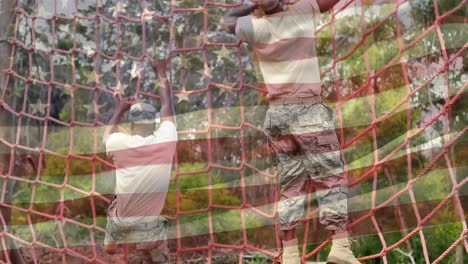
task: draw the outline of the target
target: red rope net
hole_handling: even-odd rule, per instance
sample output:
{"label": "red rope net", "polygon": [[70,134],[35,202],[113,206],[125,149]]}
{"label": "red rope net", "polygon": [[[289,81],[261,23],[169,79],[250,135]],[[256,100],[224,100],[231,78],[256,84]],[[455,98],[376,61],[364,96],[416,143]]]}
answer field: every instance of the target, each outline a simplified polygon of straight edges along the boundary
{"label": "red rope net", "polygon": [[[136,262],[131,252],[111,257],[102,252],[105,221],[105,209],[110,200],[107,184],[113,165],[105,158],[101,144],[102,126],[112,114],[113,107],[104,112],[115,91],[157,102],[158,97],[149,84],[155,79],[145,59],[166,52],[172,60],[171,80],[178,100],[177,109],[180,141],[174,165],[175,172],[165,214],[172,221],[173,235],[169,237],[171,253],[177,263],[194,261],[227,263],[259,258],[280,260],[281,245],[274,203],[280,196],[275,174],[268,167],[259,116],[264,108],[261,99],[264,90],[257,86],[247,47],[220,33],[219,20],[227,11],[241,3],[219,1],[68,1],[19,1],[11,13],[13,29],[7,39],[10,52],[0,94],[3,127],[0,136],[2,149],[1,244],[4,251],[2,263],[14,263],[18,251],[26,262],[114,263],[121,259]],[[452,40],[458,30],[450,31],[457,14],[465,9],[466,1],[451,1],[450,9],[440,1],[413,1],[430,6],[424,11],[434,16],[427,26],[418,28],[407,19],[410,1],[398,0],[342,1],[329,15],[325,15],[317,32],[323,82],[324,99],[336,108],[339,134],[350,180],[350,229],[362,244],[355,251],[362,261],[380,258],[386,263],[394,263],[400,257],[414,258],[417,263],[439,263],[468,249],[466,224],[461,191],[468,180],[463,175],[463,138],[467,129],[458,115],[466,86],[466,76],[455,82],[453,76],[464,75],[466,42]],[[317,225],[318,209],[314,206],[312,189],[301,235],[303,260],[323,259],[332,238]],[[430,226],[456,223],[451,238],[446,240],[443,249],[434,250]],[[428,188],[428,179],[438,179],[446,192],[434,198],[421,198],[421,188]],[[391,129],[401,123],[404,130]],[[421,111],[422,105],[430,105],[427,111]]]}

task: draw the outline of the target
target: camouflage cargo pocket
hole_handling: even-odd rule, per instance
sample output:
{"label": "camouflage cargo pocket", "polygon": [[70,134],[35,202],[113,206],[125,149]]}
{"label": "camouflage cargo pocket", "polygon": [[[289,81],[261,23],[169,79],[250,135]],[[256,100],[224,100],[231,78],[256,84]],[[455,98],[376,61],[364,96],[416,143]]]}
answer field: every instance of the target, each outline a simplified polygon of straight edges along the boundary
{"label": "camouflage cargo pocket", "polygon": [[[293,129],[295,134],[310,138],[314,134],[321,133],[322,131],[327,130],[333,129],[333,124],[330,120],[329,113],[328,109],[321,104],[315,104],[313,105],[308,105],[302,106],[301,110],[297,113],[297,124]],[[308,142],[310,145],[312,142]],[[313,139],[308,139],[310,141]]]}
{"label": "camouflage cargo pocket", "polygon": [[337,137],[335,131],[328,131],[328,133],[321,135],[317,136],[317,159],[321,166],[321,177],[336,175],[343,173],[343,162],[341,158],[340,145]]}
{"label": "camouflage cargo pocket", "polygon": [[318,104],[313,104],[315,105],[311,105],[303,106],[297,117],[298,125],[298,126],[303,127],[314,126],[318,126],[322,125],[324,121],[328,118],[323,118],[328,115],[327,111],[322,106]]}
{"label": "camouflage cargo pocket", "polygon": [[271,106],[268,110],[265,117],[264,125],[264,129],[268,137],[276,138],[280,136],[288,130],[289,124],[291,121],[288,113],[288,109],[284,106]]}

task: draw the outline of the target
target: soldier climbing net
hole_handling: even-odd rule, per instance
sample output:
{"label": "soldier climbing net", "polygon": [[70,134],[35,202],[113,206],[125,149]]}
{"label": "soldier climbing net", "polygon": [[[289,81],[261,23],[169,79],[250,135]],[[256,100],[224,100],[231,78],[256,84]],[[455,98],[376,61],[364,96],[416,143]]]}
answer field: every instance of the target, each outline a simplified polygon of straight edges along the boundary
{"label": "soldier climbing net", "polygon": [[[264,90],[256,82],[246,47],[220,32],[219,20],[228,10],[243,3],[223,1],[91,1],[19,0],[11,13],[13,29],[5,40],[11,53],[5,62],[0,94],[2,129],[0,136],[2,151],[1,233],[2,263],[14,263],[17,251],[26,262],[70,261],[112,264],[116,259],[103,253],[102,245],[105,223],[105,209],[111,198],[101,184],[111,177],[112,165],[105,157],[100,141],[101,128],[112,113],[112,95],[116,92],[156,101],[159,97],[149,86],[154,78],[146,62],[149,57],[164,56],[170,57],[171,79],[178,101],[179,145],[168,203],[174,207],[165,211],[173,226],[173,235],[169,237],[172,256],[177,263],[194,261],[228,263],[227,259],[217,260],[231,254],[231,263],[262,258],[280,260],[281,245],[274,203],[280,196],[277,175],[266,165],[260,118],[256,117]],[[440,263],[456,254],[456,247],[468,253],[467,233],[462,191],[468,179],[464,177],[462,149],[466,128],[462,113],[458,112],[466,87],[463,60],[467,43],[454,40],[459,31],[453,29],[453,16],[467,8],[464,0],[448,8],[439,1],[412,1],[396,0],[366,1],[342,1],[329,15],[325,15],[317,32],[323,83],[323,98],[336,109],[338,133],[347,165],[347,174],[350,181],[350,230],[360,242],[356,252],[362,261],[380,258],[386,263],[394,263],[397,256],[416,258],[417,263]],[[312,185],[301,237],[302,261],[322,258],[332,238],[317,226],[318,209],[314,206]],[[435,16],[426,27],[417,28],[416,22],[407,20],[410,2],[427,4],[425,11]],[[455,222],[454,235],[447,239],[443,249],[435,249],[429,227]],[[420,194],[429,188],[431,178],[446,191],[432,198]],[[207,200],[198,208],[186,206],[202,196]],[[132,253],[124,252],[124,258],[132,264]],[[203,184],[186,185],[190,177]],[[197,165],[190,169],[184,164],[195,160]],[[223,198],[233,197],[230,203]],[[262,198],[261,190],[268,190]]]}

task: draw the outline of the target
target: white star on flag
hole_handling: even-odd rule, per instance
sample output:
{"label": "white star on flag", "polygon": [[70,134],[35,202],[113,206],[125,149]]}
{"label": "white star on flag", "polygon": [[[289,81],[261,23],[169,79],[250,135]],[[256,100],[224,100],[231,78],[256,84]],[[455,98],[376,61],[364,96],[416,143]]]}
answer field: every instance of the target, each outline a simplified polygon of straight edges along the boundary
{"label": "white star on flag", "polygon": [[197,72],[206,77],[211,78],[212,78],[211,71],[211,70],[208,64],[205,62],[204,64],[204,68],[197,71]]}
{"label": "white star on flag", "polygon": [[35,104],[30,104],[30,108],[32,109],[32,114],[41,113],[41,114],[45,114],[45,112],[48,106],[48,104],[43,104],[39,98]]}
{"label": "white star on flag", "polygon": [[217,61],[220,61],[222,59],[230,59],[231,53],[231,51],[230,51],[223,45],[221,49],[213,52],[213,53],[217,54]]}
{"label": "white star on flag", "polygon": [[[89,104],[82,105],[87,109],[87,114],[88,116],[94,114],[95,112],[95,104],[93,103]],[[104,104],[100,105],[97,105],[97,107],[96,112],[99,114],[100,109],[106,105]]]}
{"label": "white star on flag", "polygon": [[180,92],[180,93],[174,95],[177,97],[178,101],[177,103],[179,103],[183,101],[185,101],[189,102],[189,94],[185,93],[187,92],[184,86],[181,91]]}
{"label": "white star on flag", "polygon": [[130,69],[131,79],[133,79],[140,75],[140,74],[142,70],[140,67],[140,63],[136,62],[132,64],[132,68],[131,71]]}
{"label": "white star on flag", "polygon": [[125,95],[125,91],[128,87],[128,85],[122,85],[120,81],[118,81],[116,88],[114,90],[114,95],[121,94],[121,95]]}

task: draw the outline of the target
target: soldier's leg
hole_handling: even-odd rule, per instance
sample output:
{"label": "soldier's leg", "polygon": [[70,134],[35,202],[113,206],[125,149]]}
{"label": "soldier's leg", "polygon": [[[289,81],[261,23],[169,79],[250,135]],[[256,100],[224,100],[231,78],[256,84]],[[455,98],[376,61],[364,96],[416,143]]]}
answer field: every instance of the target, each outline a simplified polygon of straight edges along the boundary
{"label": "soldier's leg", "polygon": [[158,219],[153,222],[136,224],[132,229],[131,235],[129,235],[129,240],[136,244],[136,249],[142,257],[144,263],[170,263],[170,253],[167,244],[167,239],[168,221],[162,217],[158,217]]}
{"label": "soldier's leg", "polygon": [[290,230],[294,230],[300,220],[303,216],[303,212],[304,196],[306,176],[304,166],[299,155],[300,153],[300,147],[295,140],[289,129],[291,121],[291,107],[285,106],[271,106],[267,112],[264,126],[273,162],[280,178],[281,196],[278,205],[279,222],[281,230],[286,231],[286,233],[291,234]]}
{"label": "soldier's leg", "polygon": [[114,199],[110,205],[108,209],[107,216],[106,230],[104,242],[104,248],[106,253],[111,254],[116,254],[119,244],[125,243],[127,233],[128,235],[129,228],[122,226],[117,223],[116,208],[116,200]]}
{"label": "soldier's leg", "polygon": [[348,189],[348,183],[343,170],[344,163],[341,159],[340,147],[335,134],[330,135],[319,135],[317,138],[317,144],[315,149],[308,150],[306,156],[308,157],[306,162],[309,163],[309,167],[314,168],[309,172],[315,188],[319,206],[319,216],[320,222],[327,229],[336,232],[341,232],[345,231],[348,220],[348,207],[347,203]]}
{"label": "soldier's leg", "polygon": [[274,156],[276,156],[278,172],[280,173],[281,187],[281,198],[278,204],[278,212],[280,228],[283,232],[284,237],[282,242],[283,250],[282,258],[283,264],[297,264],[301,263],[296,234],[296,227],[303,218],[306,186],[307,179],[303,164],[297,157],[291,157],[281,153],[279,153]]}
{"label": "soldier's leg", "polygon": [[301,263],[296,235],[296,227],[303,218],[307,176],[302,159],[299,146],[289,128],[292,118],[294,118],[294,106],[289,105],[270,108],[267,114],[266,124],[265,128],[267,135],[270,148],[277,171],[280,175],[281,197],[278,206],[278,212],[280,229],[284,232],[282,262],[284,264],[297,264]]}
{"label": "soldier's leg", "polygon": [[[320,222],[325,228],[334,232],[332,248],[327,259],[327,263],[348,264],[355,264],[359,263],[351,251],[348,236],[346,229],[348,218],[348,206],[347,202],[348,188],[348,182],[344,172],[344,164],[341,158],[341,153],[340,146],[333,125],[331,110],[324,105],[319,104],[311,108],[319,108],[312,111],[309,108],[305,116],[312,116],[312,118],[301,123],[303,127],[302,131],[311,131],[308,133],[302,133],[298,138],[304,153],[304,162],[314,184],[318,201]],[[329,115],[325,115],[328,111]]]}
{"label": "soldier's leg", "polygon": [[297,140],[300,144],[303,156],[303,162],[309,175],[313,181],[316,192],[319,208],[320,221],[328,230],[345,230],[348,218],[347,209],[347,197],[348,191],[347,184],[347,180],[344,174],[343,167],[338,139],[334,130],[333,115],[331,109],[320,103],[312,105],[303,106],[300,110],[297,121],[292,128]]}

